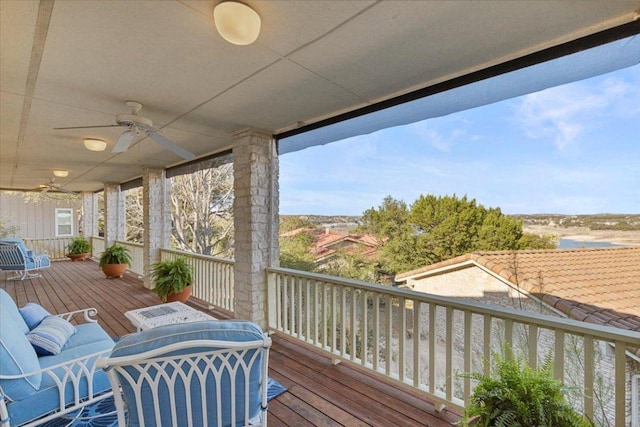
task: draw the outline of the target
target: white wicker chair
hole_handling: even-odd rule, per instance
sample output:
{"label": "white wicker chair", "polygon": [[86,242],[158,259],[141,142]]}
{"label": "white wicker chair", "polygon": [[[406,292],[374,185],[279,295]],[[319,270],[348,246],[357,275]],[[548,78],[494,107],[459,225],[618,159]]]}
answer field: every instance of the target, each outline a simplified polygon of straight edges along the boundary
{"label": "white wicker chair", "polygon": [[109,358],[99,360],[97,365],[106,369],[114,390],[122,391],[114,394],[119,426],[266,426],[268,351],[272,341],[254,323],[206,321],[186,324],[165,326],[125,336],[117,345]]}

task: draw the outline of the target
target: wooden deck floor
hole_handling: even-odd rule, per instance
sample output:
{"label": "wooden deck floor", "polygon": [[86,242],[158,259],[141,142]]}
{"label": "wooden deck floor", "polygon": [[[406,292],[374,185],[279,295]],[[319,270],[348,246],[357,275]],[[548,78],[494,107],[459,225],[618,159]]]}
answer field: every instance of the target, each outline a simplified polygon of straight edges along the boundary
{"label": "wooden deck floor", "polygon": [[[383,381],[347,364],[332,365],[330,358],[310,347],[274,333],[269,365],[269,375],[287,387],[288,391],[270,402],[268,420],[269,426],[384,426],[416,426],[449,427],[459,419],[459,415],[446,411],[440,413],[436,412],[433,405],[422,396],[397,387],[389,382]],[[37,302],[53,314],[89,307],[98,308],[98,321],[112,337],[133,333],[135,329],[124,316],[125,311],[159,304],[157,296],[143,287],[135,275],[127,274],[123,279],[105,279],[94,261],[79,262],[61,261],[53,263],[51,268],[43,271],[43,277],[19,282],[6,282],[7,273],[0,273],[0,287],[6,290],[20,306],[28,302]]]}

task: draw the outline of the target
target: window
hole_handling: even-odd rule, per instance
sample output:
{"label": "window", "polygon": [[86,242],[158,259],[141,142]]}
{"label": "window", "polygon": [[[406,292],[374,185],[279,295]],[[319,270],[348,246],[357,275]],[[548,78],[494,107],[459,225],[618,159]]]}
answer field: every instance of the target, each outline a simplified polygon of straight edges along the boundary
{"label": "window", "polygon": [[56,237],[71,236],[73,235],[73,210],[70,208],[55,208],[55,217]]}

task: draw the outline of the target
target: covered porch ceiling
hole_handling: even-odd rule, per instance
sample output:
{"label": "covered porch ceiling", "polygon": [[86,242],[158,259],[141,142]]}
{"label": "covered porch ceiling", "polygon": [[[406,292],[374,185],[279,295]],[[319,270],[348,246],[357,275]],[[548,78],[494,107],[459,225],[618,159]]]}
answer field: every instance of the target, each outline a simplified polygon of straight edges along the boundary
{"label": "covered porch ceiling", "polygon": [[[147,137],[134,144],[127,152],[116,154],[110,152],[123,129],[119,127],[66,130],[53,130],[57,127],[115,124],[115,115],[128,113],[125,101],[133,100],[145,105],[139,115],[150,118],[166,137],[200,157],[230,149],[232,134],[249,127],[276,134],[283,133],[512,60],[590,35],[638,20],[638,0],[578,1],[297,1],[247,1],[262,17],[262,30],[256,43],[240,47],[226,42],[215,30],[212,11],[217,1],[122,1],[2,0],[0,8],[0,189],[31,189],[52,179],[52,168],[68,169],[70,175],[55,182],[72,191],[96,191],[106,182],[124,182],[141,176],[143,166],[168,167],[184,161]],[[84,137],[103,139],[109,144],[104,152],[92,152],[83,148]]]}

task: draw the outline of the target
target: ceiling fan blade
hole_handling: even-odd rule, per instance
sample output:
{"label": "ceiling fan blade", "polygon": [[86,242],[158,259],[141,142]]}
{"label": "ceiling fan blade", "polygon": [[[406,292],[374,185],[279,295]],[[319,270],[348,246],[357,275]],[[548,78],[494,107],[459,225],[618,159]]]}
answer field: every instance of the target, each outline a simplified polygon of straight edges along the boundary
{"label": "ceiling fan blade", "polygon": [[115,127],[119,127],[121,126],[117,124],[113,124],[111,125],[107,125],[87,126],[82,126],[66,127],[62,127],[52,128],[55,130],[61,130],[82,129],[98,128]]}
{"label": "ceiling fan blade", "polygon": [[120,136],[116,144],[111,151],[114,153],[119,153],[126,152],[132,143],[136,136],[135,132],[130,129],[126,129]]}
{"label": "ceiling fan blade", "polygon": [[177,145],[162,135],[158,133],[154,130],[148,130],[147,132],[148,136],[161,145],[186,160],[191,160],[195,158],[194,154],[188,151]]}

